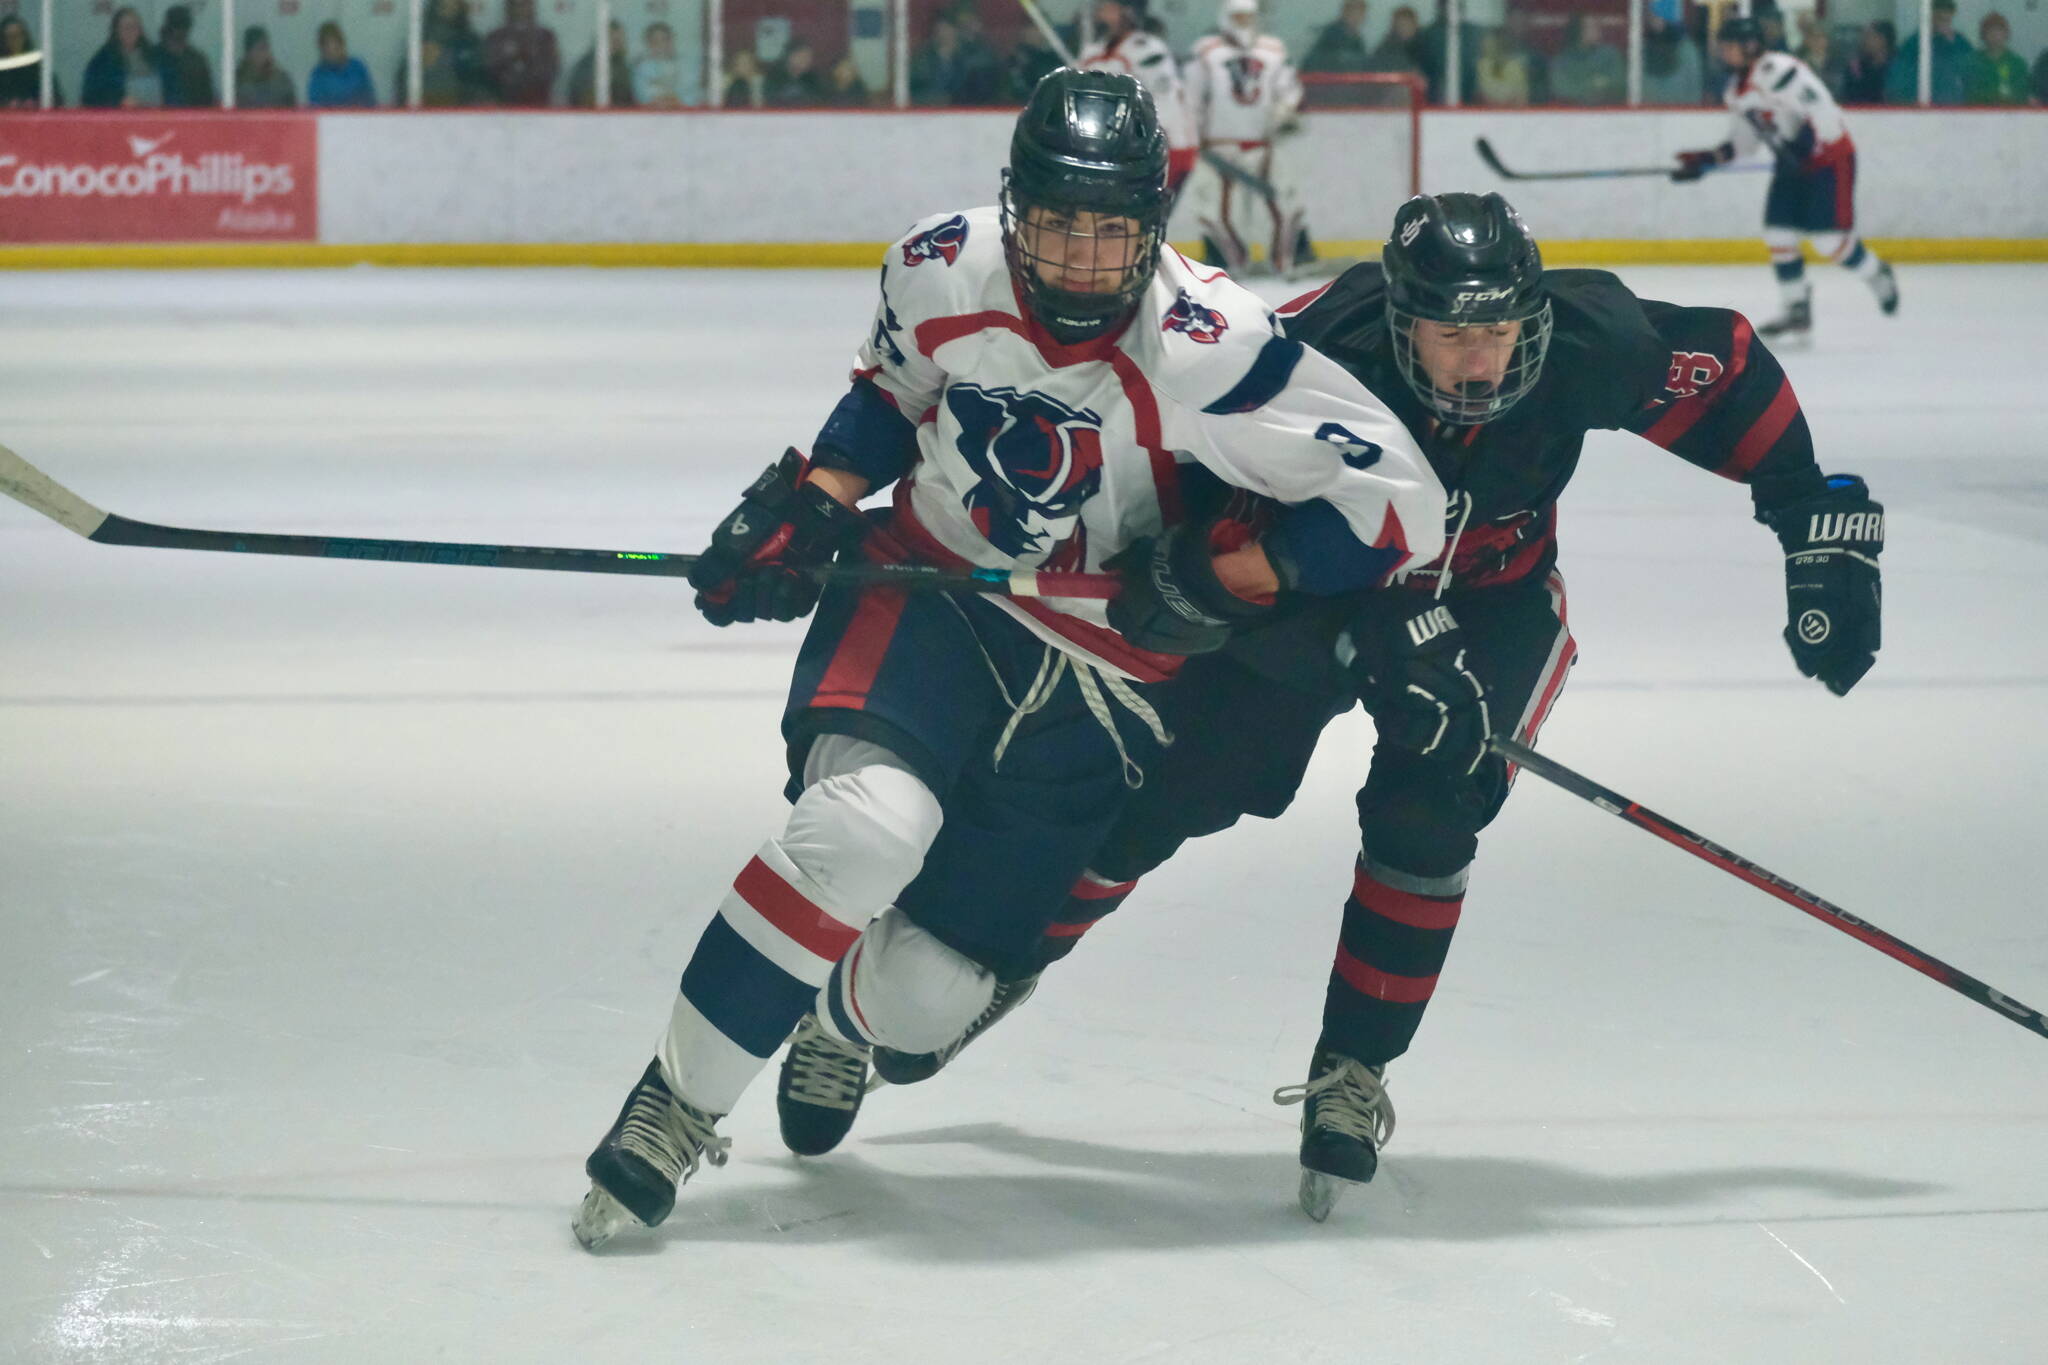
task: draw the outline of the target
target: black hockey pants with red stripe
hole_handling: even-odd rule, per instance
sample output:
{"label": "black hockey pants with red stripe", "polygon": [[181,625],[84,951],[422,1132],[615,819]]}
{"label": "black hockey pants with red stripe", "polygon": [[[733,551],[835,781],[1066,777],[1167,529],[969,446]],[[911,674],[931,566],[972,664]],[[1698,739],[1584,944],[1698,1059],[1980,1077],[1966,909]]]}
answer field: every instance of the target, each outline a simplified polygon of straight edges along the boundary
{"label": "black hockey pants with red stripe", "polygon": [[[1225,653],[1196,658],[1153,697],[1176,742],[1156,762],[1043,940],[1040,962],[1046,966],[1071,952],[1089,928],[1119,907],[1143,875],[1162,864],[1187,840],[1228,828],[1244,815],[1276,817],[1289,805],[1324,727],[1355,704],[1341,673],[1309,664],[1295,640],[1248,638]],[[1357,798],[1363,847],[1352,872],[1326,998],[1321,1046],[1373,1066],[1406,1051],[1434,993],[1458,920],[1478,834],[1502,808],[1514,774],[1508,764],[1491,755],[1469,776],[1381,743]],[[1546,579],[1447,594],[1490,695],[1496,725],[1531,743],[1575,659],[1561,578],[1553,572]],[[1259,913],[1290,913],[1290,907],[1261,907]]]}

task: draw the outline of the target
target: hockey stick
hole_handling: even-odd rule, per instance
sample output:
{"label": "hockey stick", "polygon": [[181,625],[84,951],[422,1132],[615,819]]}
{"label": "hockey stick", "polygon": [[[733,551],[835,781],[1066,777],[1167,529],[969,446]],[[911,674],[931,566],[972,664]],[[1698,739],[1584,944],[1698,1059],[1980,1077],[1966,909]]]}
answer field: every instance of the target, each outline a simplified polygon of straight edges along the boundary
{"label": "hockey stick", "polygon": [[1912,946],[1768,870],[1511,739],[1497,736],[1489,742],[1494,752],[1588,802],[1725,871],[1891,957],[1943,985],[2042,1036],[2048,1037],[2048,1017],[1981,981]]}
{"label": "hockey stick", "polygon": [[33,65],[41,61],[43,54],[39,51],[31,51],[0,58],[0,73]]}
{"label": "hockey stick", "polygon": [[[1661,176],[1668,177],[1676,170],[1676,166],[1573,170],[1540,172],[1518,172],[1510,169],[1500,160],[1487,138],[1475,138],[1475,150],[1489,168],[1504,179],[1516,181],[1565,180]],[[1715,173],[1742,172],[1772,170],[1772,166],[1745,164],[1713,167]]]}
{"label": "hockey stick", "polygon": [[[698,556],[671,553],[200,530],[136,521],[101,510],[60,485],[5,446],[0,446],[0,491],[88,540],[103,544],[157,548],[556,571],[685,577]],[[1121,589],[1121,579],[1111,574],[988,569],[954,570],[917,563],[841,563],[811,570],[822,582],[1023,597],[1111,598]]]}

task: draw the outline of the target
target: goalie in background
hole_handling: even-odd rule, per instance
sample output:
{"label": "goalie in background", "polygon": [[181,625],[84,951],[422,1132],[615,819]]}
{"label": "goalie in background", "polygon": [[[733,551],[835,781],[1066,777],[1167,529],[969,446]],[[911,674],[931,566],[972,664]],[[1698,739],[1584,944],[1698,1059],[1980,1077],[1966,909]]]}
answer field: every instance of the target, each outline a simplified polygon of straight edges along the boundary
{"label": "goalie in background", "polygon": [[[1184,72],[1188,102],[1201,136],[1202,158],[1188,184],[1189,203],[1201,226],[1206,261],[1240,275],[1251,265],[1252,242],[1265,242],[1273,272],[1284,276],[1315,260],[1299,182],[1286,154],[1288,135],[1298,129],[1303,87],[1281,39],[1259,31],[1258,0],[1224,0],[1218,20],[1219,33],[1203,37],[1195,47]],[[1245,173],[1233,177],[1225,163]]]}
{"label": "goalie in background", "polygon": [[1779,162],[1766,196],[1764,237],[1783,296],[1784,314],[1757,327],[1757,334],[1769,338],[1806,337],[1811,329],[1811,285],[1806,279],[1801,239],[1811,240],[1818,252],[1863,279],[1887,316],[1896,312],[1900,297],[1891,267],[1863,243],[1854,229],[1855,150],[1841,110],[1823,82],[1804,62],[1784,52],[1766,52],[1760,25],[1748,16],[1725,20],[1718,34],[1718,56],[1731,73],[1723,98],[1734,115],[1730,137],[1714,148],[1680,152],[1674,182],[1698,181],[1709,169],[1768,146]]}

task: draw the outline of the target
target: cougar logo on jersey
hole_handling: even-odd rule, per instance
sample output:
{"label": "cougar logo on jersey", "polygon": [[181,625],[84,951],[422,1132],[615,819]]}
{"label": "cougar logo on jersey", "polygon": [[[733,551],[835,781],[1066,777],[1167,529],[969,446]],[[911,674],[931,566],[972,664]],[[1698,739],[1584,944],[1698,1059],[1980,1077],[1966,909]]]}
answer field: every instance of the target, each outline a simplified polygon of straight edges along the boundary
{"label": "cougar logo on jersey", "polygon": [[1407,633],[1414,646],[1419,647],[1447,631],[1456,629],[1457,625],[1448,607],[1439,605],[1410,619],[1405,624]]}
{"label": "cougar logo on jersey", "polygon": [[1163,316],[1162,331],[1181,331],[1200,344],[1217,344],[1228,329],[1228,321],[1222,313],[1196,302],[1184,288]]}
{"label": "cougar logo on jersey", "polygon": [[903,255],[905,266],[914,267],[926,260],[941,260],[948,266],[953,265],[968,238],[969,226],[964,215],[956,215],[936,227],[918,235],[904,244]]}
{"label": "cougar logo on jersey", "polygon": [[892,334],[901,332],[901,324],[884,295],[881,313],[877,320],[872,339],[872,347],[878,353],[884,356],[893,364],[900,367],[906,363],[906,356]]}
{"label": "cougar logo on jersey", "polygon": [[1262,93],[1261,87],[1265,64],[1256,56],[1244,55],[1231,58],[1225,65],[1230,79],[1234,98],[1241,104],[1252,105],[1259,103]]}
{"label": "cougar logo on jersey", "polygon": [[998,550],[1017,556],[1044,552],[1073,532],[1081,507],[1100,488],[1103,460],[1100,415],[1090,410],[1077,410],[1041,393],[955,384],[946,390],[945,403],[961,429],[955,446],[980,479],[963,500],[978,531]]}
{"label": "cougar logo on jersey", "polygon": [[1874,511],[1850,513],[1816,513],[1809,518],[1808,544],[1819,544],[1850,540],[1883,543],[1883,513]]}
{"label": "cougar logo on jersey", "polygon": [[1671,363],[1667,376],[1667,391],[1679,398],[1691,397],[1716,383],[1724,375],[1724,366],[1718,358],[1710,353],[1690,352],[1673,352]]}

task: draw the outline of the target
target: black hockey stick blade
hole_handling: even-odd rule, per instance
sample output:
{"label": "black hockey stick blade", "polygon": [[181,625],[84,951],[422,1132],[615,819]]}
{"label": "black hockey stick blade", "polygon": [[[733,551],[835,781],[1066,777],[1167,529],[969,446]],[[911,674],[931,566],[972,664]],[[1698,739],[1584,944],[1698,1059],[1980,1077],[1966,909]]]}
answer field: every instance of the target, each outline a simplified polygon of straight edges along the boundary
{"label": "black hockey stick blade", "polygon": [[[1679,168],[1676,164],[1654,167],[1637,167],[1530,172],[1513,171],[1503,163],[1487,139],[1482,137],[1475,139],[1475,151],[1490,169],[1503,178],[1514,181],[1567,180],[1642,177],[1669,177]],[[1744,172],[1776,169],[1769,165],[1740,164],[1714,167],[1712,173]]]}
{"label": "black hockey stick blade", "polygon": [[[0,491],[95,543],[154,548],[482,567],[672,577],[685,577],[698,556],[675,553],[222,531],[167,526],[129,519],[100,509],[54,481],[5,446],[0,446]],[[842,563],[818,567],[816,575],[824,581],[854,585],[883,584],[905,588],[1015,596],[1114,597],[1122,582],[1115,575],[970,568],[955,570],[917,563]]]}
{"label": "black hockey stick blade", "polygon": [[1279,193],[1268,180],[1224,157],[1212,149],[1204,148],[1199,154],[1201,160],[1225,178],[1236,182],[1267,200],[1277,202]]}
{"label": "black hockey stick blade", "polygon": [[1534,774],[1730,874],[1875,949],[2040,1036],[2048,1037],[2048,1017],[1985,983],[1899,939],[1809,891],[1511,739],[1496,736],[1489,744],[1495,753]]}

